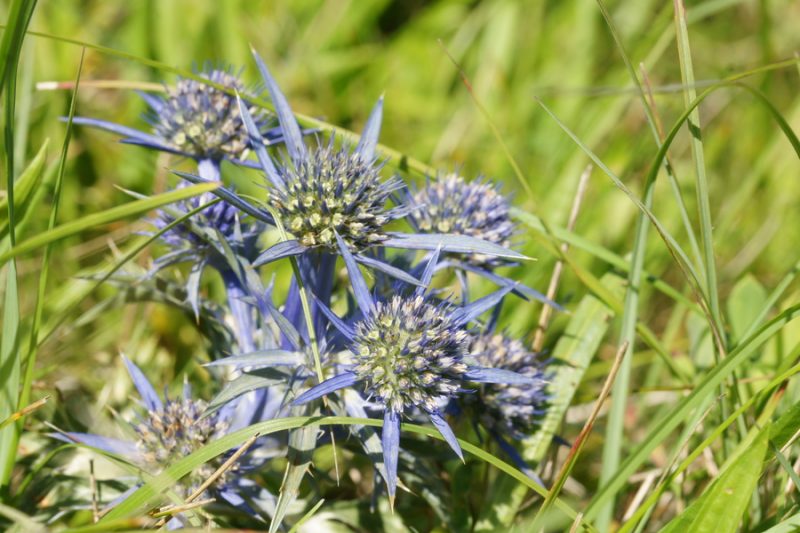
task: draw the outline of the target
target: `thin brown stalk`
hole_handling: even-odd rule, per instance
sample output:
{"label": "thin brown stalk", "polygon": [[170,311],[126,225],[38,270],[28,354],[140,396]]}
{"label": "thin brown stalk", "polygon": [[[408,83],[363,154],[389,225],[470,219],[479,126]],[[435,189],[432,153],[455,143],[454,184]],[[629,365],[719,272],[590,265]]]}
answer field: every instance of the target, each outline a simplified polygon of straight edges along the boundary
{"label": "thin brown stalk", "polygon": [[[593,165],[589,164],[580,176],[576,193],[573,202],[566,229],[569,231],[573,231],[588,184],[589,178],[593,169]],[[541,352],[544,342],[544,336],[554,309],[548,305],[544,305],[540,315],[532,346],[533,352]],[[549,300],[553,301],[557,291],[563,269],[564,264],[562,259],[558,259],[555,264],[546,295]],[[560,247],[562,255],[565,255],[569,247],[568,243],[563,242]]]}

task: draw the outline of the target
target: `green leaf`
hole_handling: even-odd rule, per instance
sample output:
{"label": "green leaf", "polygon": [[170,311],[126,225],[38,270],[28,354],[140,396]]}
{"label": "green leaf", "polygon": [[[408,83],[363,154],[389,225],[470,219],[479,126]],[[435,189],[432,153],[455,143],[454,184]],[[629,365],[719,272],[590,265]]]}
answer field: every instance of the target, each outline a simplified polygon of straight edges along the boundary
{"label": "green leaf", "polygon": [[730,294],[726,304],[728,317],[734,342],[743,337],[750,327],[758,318],[760,309],[764,308],[767,298],[767,292],[754,276],[747,274],[737,282]]}
{"label": "green leaf", "polygon": [[770,440],[778,449],[782,449],[795,435],[800,429],[800,403],[795,403],[785,412],[775,422],[771,424],[770,436]]}
{"label": "green leaf", "polygon": [[0,264],[7,262],[9,259],[34,250],[51,243],[79,233],[88,229],[107,224],[123,219],[145,213],[161,206],[202,194],[216,189],[220,184],[214,183],[207,183],[185,187],[150,197],[146,199],[138,200],[97,213],[90,214],[78,220],[63,224],[20,243],[7,252],[0,255]]}
{"label": "green leaf", "polygon": [[[49,144],[49,140],[46,140],[35,157],[15,181],[14,186],[14,196],[15,208],[19,217],[24,216],[27,209],[31,207],[28,202],[31,198],[32,194],[40,184],[46,160],[46,154]],[[0,199],[0,239],[3,239],[8,233],[8,199],[4,197]]]}
{"label": "green leaf", "polygon": [[298,497],[300,486],[311,464],[312,458],[319,432],[319,428],[314,426],[309,426],[296,429],[290,432],[289,439],[289,447],[287,468],[284,476],[274,514],[268,532],[273,533],[279,529],[290,506]]}
{"label": "green leaf", "polygon": [[736,460],[729,463],[728,467],[724,469],[710,487],[680,515],[672,520],[662,531],[662,533],[717,533],[736,532],[740,521],[748,505],[761,473],[763,461],[767,450],[769,430],[761,430],[752,445],[747,446]]}
{"label": "green leaf", "polygon": [[249,371],[241,375],[226,383],[224,387],[211,401],[206,409],[205,416],[210,415],[232,400],[246,393],[260,389],[285,383],[287,378],[276,369],[268,368]]}

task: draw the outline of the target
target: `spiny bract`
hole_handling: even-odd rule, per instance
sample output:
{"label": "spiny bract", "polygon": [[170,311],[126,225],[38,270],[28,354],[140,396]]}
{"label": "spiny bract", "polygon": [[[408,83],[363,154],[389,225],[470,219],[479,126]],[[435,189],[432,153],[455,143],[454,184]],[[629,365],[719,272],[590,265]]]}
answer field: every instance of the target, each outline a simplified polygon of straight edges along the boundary
{"label": "spiny bract", "polygon": [[387,238],[382,227],[395,217],[397,213],[386,209],[385,205],[390,194],[400,186],[399,181],[392,179],[383,182],[380,175],[381,165],[373,161],[365,160],[347,147],[336,149],[332,140],[329,144],[311,150],[305,160],[279,167],[279,171],[286,184],[286,189],[275,188],[270,191],[268,202],[276,208],[285,227],[306,247],[325,247],[335,251],[337,247],[336,232],[354,253],[379,243]]}
{"label": "spiny bract", "polygon": [[[507,248],[511,246],[511,238],[515,230],[515,225],[510,218],[508,201],[498,190],[494,184],[479,178],[471,183],[452,173],[430,182],[411,196],[411,203],[414,207],[409,216],[410,220],[421,232],[432,233],[446,233],[476,237]],[[470,263],[482,266],[491,266],[499,264],[501,260],[480,254],[476,254],[466,258]]]}
{"label": "spiny bract", "polygon": [[[180,78],[174,88],[168,89],[168,96],[153,117],[155,133],[176,150],[201,158],[221,160],[226,157],[242,159],[249,145],[248,133],[241,116],[235,97],[205,83],[192,79]],[[245,87],[236,76],[226,70],[214,69],[200,74],[203,78],[241,93],[245,92]],[[259,108],[252,106],[247,108],[256,121],[263,121],[265,115]]]}
{"label": "spiny bract", "polygon": [[449,304],[431,305],[421,296],[407,298],[395,296],[387,302],[378,302],[374,313],[356,324],[355,330],[356,334],[352,348],[357,365],[354,370],[359,380],[364,380],[368,394],[374,395],[390,409],[399,413],[406,407],[417,406],[429,412],[437,409],[439,399],[449,397],[459,390],[465,372],[469,369],[463,360],[469,346],[469,334],[448,314]]}
{"label": "spiny bract", "polygon": [[547,400],[546,390],[547,378],[542,369],[543,365],[536,354],[526,349],[521,341],[498,333],[482,333],[472,336],[469,351],[480,366],[508,370],[535,379],[529,384],[482,384],[478,396],[464,396],[467,403],[474,405],[476,401],[480,403],[478,410],[480,422],[489,429],[497,429],[504,433],[517,437],[531,434],[538,425]]}

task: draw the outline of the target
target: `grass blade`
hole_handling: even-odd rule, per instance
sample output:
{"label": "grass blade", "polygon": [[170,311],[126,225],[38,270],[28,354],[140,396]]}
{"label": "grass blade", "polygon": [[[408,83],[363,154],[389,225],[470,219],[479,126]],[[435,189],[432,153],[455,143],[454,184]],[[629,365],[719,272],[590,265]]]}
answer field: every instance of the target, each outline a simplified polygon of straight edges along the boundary
{"label": "grass blade", "polygon": [[[343,417],[287,417],[258,423],[224,436],[205,446],[180,460],[140,488],[109,512],[99,523],[104,523],[134,515],[143,511],[163,491],[171,486],[178,480],[199,466],[230,449],[243,443],[254,434],[266,435],[281,431],[310,426],[335,425],[360,425],[380,427],[383,421],[378,419]],[[465,441],[459,441],[462,449],[507,474],[542,496],[546,496],[548,492],[522,472],[480,448]],[[436,429],[410,424],[403,424],[401,430],[430,437],[443,441],[444,439]],[[556,499],[555,506],[571,519],[575,519],[579,515],[561,499]],[[583,527],[591,531],[596,531],[583,520]]]}
{"label": "grass blade", "polygon": [[189,186],[167,192],[144,199],[138,200],[97,213],[90,214],[78,220],[63,224],[20,243],[7,252],[0,255],[0,264],[19,255],[30,252],[48,244],[79,233],[85,230],[141,214],[168,204],[212,191],[218,187],[218,183],[208,183]]}
{"label": "grass blade", "polygon": [[[14,163],[14,130],[17,69],[22,46],[26,31],[36,5],[36,1],[15,0],[11,5],[8,20],[11,30],[6,30],[0,43],[0,56],[3,62],[2,71],[0,75],[0,92],[4,97],[4,142],[7,191],[8,233],[11,246],[16,244],[16,219],[14,190],[15,186]],[[16,263],[12,260],[6,271],[5,299],[3,309],[2,341],[0,339],[0,420],[4,420],[15,412],[19,394],[21,363],[17,349],[19,341],[20,314]],[[8,484],[16,457],[16,426],[10,425],[0,430],[0,488],[4,488]]]}

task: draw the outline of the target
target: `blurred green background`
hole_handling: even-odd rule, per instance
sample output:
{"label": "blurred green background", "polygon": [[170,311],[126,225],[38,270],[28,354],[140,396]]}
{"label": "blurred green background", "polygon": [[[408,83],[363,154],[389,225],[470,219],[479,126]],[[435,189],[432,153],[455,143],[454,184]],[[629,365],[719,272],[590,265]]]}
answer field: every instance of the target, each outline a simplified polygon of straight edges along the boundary
{"label": "blurred green background", "polygon": [[[30,29],[104,46],[185,69],[208,61],[242,67],[244,79],[253,84],[258,78],[248,50],[251,44],[264,58],[297,111],[358,132],[377,97],[387,96],[381,143],[445,171],[457,169],[468,178],[483,174],[502,182],[516,205],[559,226],[565,225],[581,173],[589,160],[535,102],[538,96],[637,193],[656,152],[641,106],[619,53],[595,3],[587,0],[404,1],[308,0],[281,2],[190,0],[41,0]],[[746,275],[769,289],[797,262],[800,237],[800,161],[770,115],[746,92],[732,88],[715,92],[700,107],[722,301]],[[90,316],[73,317],[43,349],[40,388],[103,390],[98,406],[111,397],[121,400],[128,391],[120,380],[109,390],[108,375],[122,373],[114,361],[119,350],[138,352],[137,358],[175,378],[198,350],[197,335],[186,318],[160,305],[96,308]],[[789,0],[694,0],[686,2],[698,90],[724,77],[794,56],[800,45],[800,2]],[[163,190],[174,181],[167,169],[183,164],[173,158],[117,143],[111,134],[76,127],[68,161],[61,219],[68,221],[128,200],[119,187],[146,193]],[[32,35],[26,43],[20,67],[17,162],[21,169],[48,137],[51,142],[49,161],[55,161],[65,128],[57,117],[67,114],[69,90],[36,90],[37,82],[74,80],[81,52],[80,46]],[[663,127],[668,130],[684,108],[671,1],[630,0],[607,2],[632,61],[647,72]],[[91,87],[93,80],[172,83],[173,75],[89,48],[86,55],[77,113],[144,128],[142,101],[130,90]],[[624,257],[631,250],[636,209],[600,170],[593,171],[575,233]],[[81,285],[74,277],[104,266],[112,251],[143,225],[124,223],[59,244],[46,317],[52,322]],[[669,353],[698,362],[700,325],[676,313],[673,301],[644,287],[640,319],[658,334]],[[800,130],[800,73],[794,65],[747,78],[746,83],[761,90],[795,130]],[[544,292],[555,261],[533,232],[522,230],[518,239],[526,253],[540,260],[508,272]],[[669,152],[688,209],[695,219],[694,169],[688,132],[683,130]],[[652,231],[644,268],[688,295],[681,273],[656,233]],[[687,242],[673,195],[663,178],[656,189],[654,212],[684,246]],[[532,197],[518,184],[511,164],[445,50],[457,61],[530,186]],[[530,334],[538,317],[539,305],[519,302],[506,308],[504,325],[517,334]],[[603,380],[619,329],[614,326],[595,367],[591,369],[578,400],[589,401]],[[557,297],[569,310],[588,291],[570,268],[566,268]],[[613,268],[596,256],[575,249],[573,259],[598,278]],[[27,257],[19,262],[24,284],[33,288],[40,259]],[[254,174],[226,167],[226,177],[253,191]],[[551,347],[569,316],[558,314],[546,344]],[[45,209],[23,231],[30,236],[46,227]],[[600,458],[588,459],[582,476],[596,478]],[[85,311],[115,292],[110,286],[81,308]],[[33,307],[33,290],[21,290],[23,311]],[[782,339],[789,347],[800,338],[796,325]],[[798,301],[798,288],[794,285],[783,301]]]}

